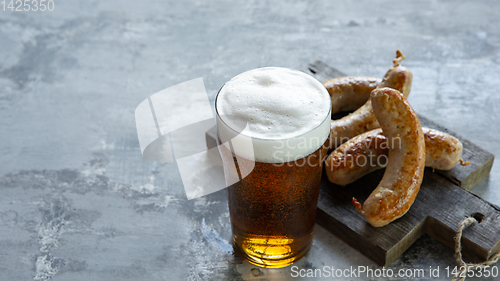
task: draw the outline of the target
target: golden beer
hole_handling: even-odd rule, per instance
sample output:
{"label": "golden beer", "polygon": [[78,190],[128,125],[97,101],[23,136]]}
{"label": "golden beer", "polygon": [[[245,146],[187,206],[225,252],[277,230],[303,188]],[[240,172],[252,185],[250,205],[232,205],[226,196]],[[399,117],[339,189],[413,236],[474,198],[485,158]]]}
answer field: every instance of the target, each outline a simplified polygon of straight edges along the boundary
{"label": "golden beer", "polygon": [[[236,149],[236,143],[229,145],[231,137],[227,136],[231,126],[220,117],[219,97],[226,84],[219,92],[216,100],[217,121],[219,140],[226,145],[218,145],[223,162],[226,181],[228,185],[228,203],[231,221],[234,247],[245,259],[254,264],[266,267],[281,267],[289,265],[304,256],[312,244],[313,231],[322,171],[322,165],[327,149],[324,145],[329,133],[330,113],[330,104],[321,105],[321,114],[313,124],[304,123],[308,128],[302,129],[298,135],[291,129],[282,130],[283,138],[280,132],[274,133],[258,134],[260,122],[254,127],[255,135],[244,132],[253,140],[252,149]],[[248,80],[255,76],[267,82],[276,80],[273,75],[282,75],[286,77],[288,69],[272,68],[268,76],[259,73],[244,80]],[[311,77],[303,77],[295,71],[289,75],[299,75],[292,78],[315,81],[323,88],[314,88],[323,103],[330,101],[328,94],[322,85]],[[273,120],[280,120],[279,114],[290,115],[298,110],[292,107],[278,108]],[[246,106],[253,107],[251,102],[243,107],[239,107],[239,111],[247,111]],[[280,131],[282,127],[270,126],[269,130]],[[307,118],[306,113],[300,113],[298,119]],[[251,115],[247,119],[252,121],[258,117]],[[274,90],[265,89],[272,94]],[[276,92],[280,85],[277,81]],[[286,126],[282,120],[280,126]],[[251,156],[248,150],[254,150]],[[309,95],[306,90],[302,95]],[[234,87],[240,87],[237,83]],[[250,121],[248,127],[252,127]],[[272,124],[270,120],[267,124]]]}
{"label": "golden beer", "polygon": [[[288,265],[304,256],[311,245],[322,171],[322,161],[326,152],[326,147],[320,147],[312,154],[296,161],[281,164],[256,162],[252,172],[247,176],[228,188],[228,203],[232,225],[233,241],[236,250],[254,264],[269,267],[280,267]],[[220,150],[223,158],[223,162],[236,161],[236,156],[222,145]],[[240,158],[237,165],[253,165]]]}

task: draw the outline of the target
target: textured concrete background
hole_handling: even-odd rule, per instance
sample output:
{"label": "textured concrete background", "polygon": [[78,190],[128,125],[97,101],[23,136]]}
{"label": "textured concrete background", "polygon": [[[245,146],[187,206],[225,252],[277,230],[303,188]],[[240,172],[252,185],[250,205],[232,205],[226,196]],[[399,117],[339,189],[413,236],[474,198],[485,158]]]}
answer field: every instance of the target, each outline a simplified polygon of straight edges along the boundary
{"label": "textured concrete background", "polygon": [[[203,77],[212,102],[218,88],[230,78],[248,69],[265,66],[300,67],[316,59],[321,59],[346,73],[381,77],[390,66],[396,49],[400,48],[408,58],[404,63],[415,75],[409,100],[416,111],[468,138],[496,155],[500,155],[499,129],[500,105],[500,1],[421,1],[417,2],[387,1],[322,1],[278,3],[267,1],[153,1],[55,1],[53,12],[22,12],[0,11],[0,280],[290,280],[290,268],[270,270],[258,269],[232,255],[226,191],[187,202],[176,165],[152,163],[142,159],[135,129],[134,110],[141,101],[159,90],[198,77]],[[378,266],[317,225],[312,250],[297,265],[302,268],[321,268],[325,265],[341,268],[360,265]],[[392,269],[437,267],[454,266],[453,252],[425,235],[392,265]],[[491,175],[472,190],[492,203],[500,205],[500,166],[495,162]]]}

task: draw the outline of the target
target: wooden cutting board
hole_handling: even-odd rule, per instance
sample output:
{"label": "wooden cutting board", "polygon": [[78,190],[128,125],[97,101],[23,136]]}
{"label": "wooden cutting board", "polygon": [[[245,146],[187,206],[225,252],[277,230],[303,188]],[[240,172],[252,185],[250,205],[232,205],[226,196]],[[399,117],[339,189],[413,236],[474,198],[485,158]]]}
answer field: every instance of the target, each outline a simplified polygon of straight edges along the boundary
{"label": "wooden cutting board", "polygon": [[[424,126],[446,132],[458,138],[463,144],[463,159],[471,163],[467,166],[458,165],[449,171],[436,171],[426,168],[422,185],[416,200],[408,212],[401,218],[381,228],[376,228],[367,223],[363,216],[356,211],[351,202],[353,196],[363,203],[380,181],[385,170],[380,170],[365,176],[352,184],[343,187],[330,183],[323,174],[318,204],[317,223],[380,265],[390,265],[424,233],[428,234],[453,249],[454,245],[454,236],[461,221],[471,215],[481,222],[464,230],[462,241],[463,248],[462,253],[465,257],[473,261],[484,261],[500,249],[500,208],[482,199],[468,191],[489,174],[494,160],[494,155],[419,114],[420,123]],[[320,61],[317,61],[308,65],[303,71],[315,77],[321,82],[334,78],[346,75]],[[207,146],[215,147],[216,132],[214,128],[207,132]]]}

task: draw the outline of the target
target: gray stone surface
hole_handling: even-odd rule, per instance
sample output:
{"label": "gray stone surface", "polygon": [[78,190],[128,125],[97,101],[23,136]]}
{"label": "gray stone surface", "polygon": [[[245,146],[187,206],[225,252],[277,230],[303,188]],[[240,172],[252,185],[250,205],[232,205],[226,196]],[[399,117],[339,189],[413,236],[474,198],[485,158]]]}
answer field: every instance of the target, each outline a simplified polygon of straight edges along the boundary
{"label": "gray stone surface", "polygon": [[[228,79],[245,70],[265,66],[299,67],[318,58],[349,74],[382,76],[390,65],[396,49],[401,48],[407,57],[405,63],[415,76],[409,101],[417,111],[500,156],[499,130],[500,108],[500,2],[496,1],[343,1],[286,1],[210,1],[55,1],[53,12],[0,12],[0,280],[292,280],[290,267],[279,269],[258,269],[233,255],[229,240],[231,234],[225,190],[187,202],[176,165],[151,163],[141,158],[134,122],[134,108],[148,96],[164,88],[202,76],[212,102],[218,88]],[[378,268],[374,263],[317,225],[312,250],[296,265],[300,268],[321,269],[324,265],[339,268],[362,265]],[[425,235],[390,267],[395,270],[441,266],[441,277],[431,280],[446,279],[444,267],[455,265],[451,250]],[[500,206],[500,167],[495,163],[491,174],[472,191],[491,202]]]}

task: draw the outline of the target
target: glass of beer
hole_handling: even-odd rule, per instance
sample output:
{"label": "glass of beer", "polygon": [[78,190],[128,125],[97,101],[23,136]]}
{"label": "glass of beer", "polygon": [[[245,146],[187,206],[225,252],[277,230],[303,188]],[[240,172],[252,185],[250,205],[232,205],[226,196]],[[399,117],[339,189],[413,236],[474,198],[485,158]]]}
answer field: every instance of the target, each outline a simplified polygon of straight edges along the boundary
{"label": "glass of beer", "polygon": [[224,85],[217,95],[215,103],[219,143],[219,151],[222,157],[226,182],[228,189],[228,202],[235,250],[251,263],[260,266],[273,268],[287,266],[304,256],[311,246],[322,171],[322,164],[327,151],[325,144],[329,135],[331,115],[331,99],[325,87],[314,78],[302,72],[286,68],[267,67],[247,71],[235,77]]}

